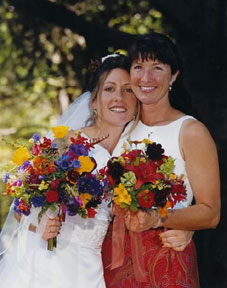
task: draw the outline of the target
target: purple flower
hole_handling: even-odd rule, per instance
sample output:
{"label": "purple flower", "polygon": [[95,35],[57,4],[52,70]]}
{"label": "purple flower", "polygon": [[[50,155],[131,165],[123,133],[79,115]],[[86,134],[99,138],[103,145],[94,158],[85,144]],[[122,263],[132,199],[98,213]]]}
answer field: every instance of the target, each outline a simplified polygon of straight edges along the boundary
{"label": "purple flower", "polygon": [[71,216],[73,216],[77,214],[78,212],[78,208],[79,210],[80,205],[76,200],[75,198],[71,198],[73,199],[69,199],[69,200],[64,202],[66,206],[66,210],[68,215]]}
{"label": "purple flower", "polygon": [[74,159],[71,163],[73,168],[80,168],[81,166],[80,161],[79,161],[76,159]]}
{"label": "purple flower", "polygon": [[40,139],[40,135],[38,133],[34,133],[32,137],[31,137],[34,141],[35,143],[39,141]]}
{"label": "purple flower", "polygon": [[27,216],[30,214],[30,208],[25,210],[26,209],[21,210],[20,204],[21,206],[21,202],[18,198],[14,198],[13,207],[14,211],[18,213],[20,216],[21,214],[22,213]]}
{"label": "purple flower", "polygon": [[6,172],[3,176],[3,182],[6,183],[7,183],[8,180],[10,176],[9,172]]}
{"label": "purple flower", "polygon": [[25,161],[22,165],[18,167],[18,172],[22,171],[20,170],[26,170],[30,165],[31,167],[31,163],[29,161]]}
{"label": "purple flower", "polygon": [[30,200],[34,207],[43,207],[45,202],[45,197],[41,196],[34,196],[30,198]]}
{"label": "purple flower", "polygon": [[13,182],[12,186],[20,186],[18,187],[22,186],[22,182],[21,179],[18,179],[14,182]]}
{"label": "purple flower", "polygon": [[69,171],[70,170],[72,166],[72,162],[70,161],[71,157],[69,155],[65,154],[63,154],[58,161],[55,161],[55,163],[57,166],[65,171]]}
{"label": "purple flower", "polygon": [[38,175],[31,174],[27,180],[26,178],[26,183],[35,184],[40,184],[41,182],[41,180],[40,180]]}
{"label": "purple flower", "polygon": [[88,154],[88,150],[83,146],[85,145],[79,144],[73,143],[75,144],[71,144],[69,148],[69,154],[73,157],[78,156],[76,157],[83,155],[83,156],[87,156]]}
{"label": "purple flower", "polygon": [[21,212],[19,208],[18,209],[19,203],[19,199],[18,198],[14,198],[13,207],[14,211],[18,213],[20,216],[21,214]]}
{"label": "purple flower", "polygon": [[79,178],[77,183],[77,187],[80,193],[85,193],[87,192],[92,195],[97,195],[99,196],[103,194],[103,187],[99,180],[96,179],[95,176],[92,176],[84,178]]}
{"label": "purple flower", "polygon": [[83,205],[83,201],[78,197],[80,196],[76,196],[75,198],[78,203],[79,203],[80,207],[84,206]]}
{"label": "purple flower", "polygon": [[47,178],[47,176],[45,175],[39,175],[38,178],[40,180],[46,180]]}

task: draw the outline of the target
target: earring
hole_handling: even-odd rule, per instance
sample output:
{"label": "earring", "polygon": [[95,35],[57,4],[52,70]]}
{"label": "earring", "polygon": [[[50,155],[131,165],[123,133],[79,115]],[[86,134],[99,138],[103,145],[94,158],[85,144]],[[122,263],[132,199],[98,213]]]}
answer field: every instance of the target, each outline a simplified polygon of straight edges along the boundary
{"label": "earring", "polygon": [[93,109],[93,118],[96,118],[97,116],[97,109]]}
{"label": "earring", "polygon": [[173,90],[172,89],[172,84],[170,84],[169,87],[169,91]]}
{"label": "earring", "polygon": [[136,115],[134,115],[132,119],[134,122],[136,119]]}

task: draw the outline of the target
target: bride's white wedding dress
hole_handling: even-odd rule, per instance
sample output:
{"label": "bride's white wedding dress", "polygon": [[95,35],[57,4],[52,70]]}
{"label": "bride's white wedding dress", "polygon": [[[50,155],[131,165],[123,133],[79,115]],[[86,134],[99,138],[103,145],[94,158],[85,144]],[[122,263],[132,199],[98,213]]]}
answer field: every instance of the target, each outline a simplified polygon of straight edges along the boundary
{"label": "bride's white wedding dress", "polygon": [[[94,219],[83,219],[79,216],[66,216],[66,220],[63,224],[60,233],[57,238],[57,248],[52,251],[47,251],[47,241],[42,240],[39,234],[27,230],[29,223],[35,224],[36,218],[37,210],[33,211],[31,216],[24,216],[19,228],[17,238],[3,257],[0,262],[0,287],[5,288],[104,288],[105,286],[103,275],[103,269],[101,255],[101,248],[111,217],[111,210],[107,206],[107,202],[102,202]],[[99,145],[95,145],[95,149],[91,151],[91,155],[96,159],[99,168],[104,166],[110,156],[108,152],[104,148]]]}

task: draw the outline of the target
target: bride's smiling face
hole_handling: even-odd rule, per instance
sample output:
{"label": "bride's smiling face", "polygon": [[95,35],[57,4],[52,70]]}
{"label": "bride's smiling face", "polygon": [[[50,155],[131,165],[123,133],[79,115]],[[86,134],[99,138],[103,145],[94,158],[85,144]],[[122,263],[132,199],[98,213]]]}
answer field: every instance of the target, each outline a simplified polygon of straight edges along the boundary
{"label": "bride's smiling face", "polygon": [[130,78],[129,73],[125,70],[119,68],[111,70],[101,86],[101,90],[99,94],[100,95],[98,103],[97,102],[93,103],[94,108],[100,108],[98,113],[98,117],[97,121],[99,121],[103,124],[106,124],[114,126],[125,126],[125,124],[132,120],[136,114],[137,108],[137,100],[131,88],[130,82]]}

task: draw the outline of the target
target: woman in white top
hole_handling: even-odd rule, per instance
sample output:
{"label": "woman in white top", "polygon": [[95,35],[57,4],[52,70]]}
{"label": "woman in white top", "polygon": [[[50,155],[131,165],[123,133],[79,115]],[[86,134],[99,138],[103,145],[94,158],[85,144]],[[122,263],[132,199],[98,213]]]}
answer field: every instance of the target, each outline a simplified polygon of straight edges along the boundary
{"label": "woman in white top", "polygon": [[[18,240],[3,257],[0,263],[0,270],[1,288],[43,288],[47,287],[60,288],[64,287],[71,288],[104,288],[105,284],[103,276],[103,268],[101,254],[101,248],[111,217],[111,209],[107,206],[107,202],[103,201],[98,208],[95,218],[83,219],[79,216],[70,216],[66,215],[66,219],[61,228],[61,233],[57,234],[60,228],[60,222],[58,218],[48,220],[44,229],[41,234],[37,233],[40,227],[37,222],[37,215],[40,209],[34,208],[29,216],[23,216],[20,222],[18,233]],[[112,152],[122,133],[126,124],[136,117],[138,109],[137,101],[135,96],[131,89],[129,74],[129,63],[127,57],[116,55],[118,56],[106,59],[97,68],[92,75],[92,82],[91,80],[92,92],[91,105],[94,112],[93,125],[82,130],[82,133],[88,137],[100,143],[95,145],[95,149],[91,151],[91,155],[97,160],[97,169],[102,168],[111,156]],[[52,251],[47,250],[47,239],[57,236],[57,248]]]}
{"label": "woman in white top", "polygon": [[[130,134],[132,140],[141,140],[149,136],[152,141],[162,144],[166,155],[171,155],[175,160],[177,174],[185,174],[187,177],[185,181],[187,188],[187,199],[168,211],[166,219],[162,219],[156,210],[149,214],[141,211],[136,215],[128,213],[124,219],[129,230],[136,232],[142,232],[144,248],[144,258],[146,265],[145,274],[147,278],[146,282],[140,282],[136,281],[133,269],[129,236],[126,240],[124,265],[118,269],[106,271],[106,279],[107,287],[115,288],[132,287],[151,287],[156,288],[169,287],[188,287],[199,288],[199,282],[197,269],[196,254],[193,243],[189,244],[183,252],[168,251],[162,244],[159,236],[168,247],[168,236],[174,237],[175,229],[188,230],[195,230],[211,228],[215,228],[220,218],[220,191],[218,157],[214,142],[205,126],[194,118],[185,114],[170,105],[169,94],[179,73],[179,58],[175,46],[169,38],[162,34],[154,32],[137,37],[129,52],[131,63],[130,76],[132,89],[141,104],[141,119],[136,127]],[[122,138],[119,143],[117,149],[125,139]],[[195,204],[191,205],[194,196]],[[168,231],[160,234],[164,229]]]}

